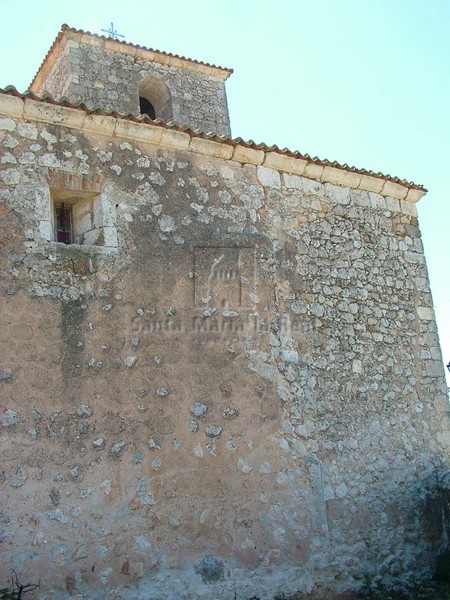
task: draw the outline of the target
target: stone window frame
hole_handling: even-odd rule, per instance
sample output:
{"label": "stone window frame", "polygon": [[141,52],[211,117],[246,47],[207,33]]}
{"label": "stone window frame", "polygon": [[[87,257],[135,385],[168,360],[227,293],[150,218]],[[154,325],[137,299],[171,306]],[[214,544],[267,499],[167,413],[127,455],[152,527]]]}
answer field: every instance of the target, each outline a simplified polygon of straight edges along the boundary
{"label": "stone window frame", "polygon": [[149,75],[144,77],[139,81],[138,90],[139,100],[142,98],[148,101],[153,107],[155,111],[155,118],[160,118],[166,122],[173,120],[173,104],[171,91],[166,82],[164,82],[161,78]]}
{"label": "stone window frame", "polygon": [[[44,218],[39,221],[39,228],[41,235],[46,241],[67,246],[113,249],[118,247],[115,206],[110,197],[104,190],[104,177],[100,174],[90,175],[71,173],[54,169],[48,169],[46,176],[49,192],[49,201],[46,207]],[[72,238],[69,244],[56,241],[56,229],[55,224],[56,206],[63,204],[70,207],[72,219]]]}

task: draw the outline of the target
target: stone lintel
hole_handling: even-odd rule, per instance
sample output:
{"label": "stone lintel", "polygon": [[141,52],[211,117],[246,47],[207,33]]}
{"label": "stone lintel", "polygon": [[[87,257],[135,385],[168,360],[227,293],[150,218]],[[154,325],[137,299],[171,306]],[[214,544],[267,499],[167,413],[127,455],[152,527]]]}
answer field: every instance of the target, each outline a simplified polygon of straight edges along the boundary
{"label": "stone lintel", "polygon": [[263,166],[278,169],[284,172],[288,172],[297,175],[302,175],[304,172],[308,161],[304,159],[287,156],[276,152],[266,152],[263,164]]}
{"label": "stone lintel", "polygon": [[136,122],[118,119],[116,123],[114,134],[118,137],[145,142],[157,145],[161,143],[162,134],[164,133],[164,130],[160,128],[150,126],[146,126]]}
{"label": "stone lintel", "polygon": [[190,138],[189,134],[168,129],[163,129],[161,139],[161,145],[171,148],[184,150],[188,150],[191,138]]}
{"label": "stone lintel", "polygon": [[81,129],[84,121],[85,115],[84,111],[72,108],[36,101],[26,97],[25,102],[23,117],[28,120],[34,120],[63,125],[71,128]]}
{"label": "stone lintel", "polygon": [[405,198],[408,190],[403,186],[394,182],[386,180],[381,192],[385,196],[390,196],[395,197],[401,200]]}
{"label": "stone lintel", "polygon": [[105,115],[86,114],[85,119],[83,125],[83,131],[91,133],[101,134],[109,136],[113,136],[115,132],[117,121],[117,119],[113,117]]}
{"label": "stone lintel", "polygon": [[253,149],[242,145],[236,145],[232,154],[232,160],[245,164],[262,165],[265,155],[264,151],[260,150]]}
{"label": "stone lintel", "polygon": [[355,189],[359,187],[361,180],[361,175],[356,173],[337,168],[335,167],[325,166],[323,172],[321,176],[321,180],[327,182],[336,184]]}
{"label": "stone lintel", "polygon": [[233,146],[221,143],[216,142],[212,140],[197,138],[194,137],[190,140],[189,149],[194,152],[202,154],[216,157],[226,159],[230,159],[233,154]]}
{"label": "stone lintel", "polygon": [[137,48],[135,58],[138,59],[146,61],[153,62],[155,61],[155,52],[151,50],[141,48]]}
{"label": "stone lintel", "polygon": [[315,163],[309,163],[305,166],[303,174],[304,177],[312,179],[321,181],[321,178],[323,173],[324,167]]}
{"label": "stone lintel", "polygon": [[46,175],[46,180],[50,187],[60,190],[68,190],[89,191],[97,194],[101,192],[104,182],[104,177],[101,173],[83,174],[68,172],[61,169],[49,168]]}
{"label": "stone lintel", "polygon": [[374,176],[362,174],[359,189],[371,192],[380,193],[383,188],[384,184],[384,180],[378,178]]}
{"label": "stone lintel", "polygon": [[20,98],[8,95],[0,94],[0,114],[4,114],[14,118],[22,118],[23,113],[24,109],[24,101]]}
{"label": "stone lintel", "polygon": [[416,203],[417,202],[424,196],[426,192],[424,190],[409,188],[407,194],[404,201]]}
{"label": "stone lintel", "polygon": [[78,43],[81,43],[83,35],[82,33],[69,30],[65,30],[67,31],[64,31],[63,38],[65,39],[74,41]]}
{"label": "stone lintel", "polygon": [[286,157],[289,159],[288,166],[285,171],[299,176],[304,174],[308,161],[304,159],[299,159],[301,158],[295,159],[290,157]]}
{"label": "stone lintel", "polygon": [[[86,33],[85,33],[81,35],[80,44],[83,44],[98,47],[103,47],[104,45],[105,40],[103,38],[90,35]],[[68,32],[64,31],[64,35],[65,37]]]}
{"label": "stone lintel", "polygon": [[116,40],[107,39],[103,41],[105,50],[117,52],[130,56],[135,57],[137,51],[135,47],[124,44]]}

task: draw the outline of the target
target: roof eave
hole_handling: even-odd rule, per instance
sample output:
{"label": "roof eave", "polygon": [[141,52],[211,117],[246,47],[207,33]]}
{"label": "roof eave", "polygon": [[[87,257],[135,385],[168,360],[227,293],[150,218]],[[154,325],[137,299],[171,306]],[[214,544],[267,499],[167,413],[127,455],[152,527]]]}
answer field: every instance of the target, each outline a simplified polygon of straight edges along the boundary
{"label": "roof eave", "polygon": [[290,150],[238,138],[234,139],[181,126],[173,122],[166,122],[159,119],[153,120],[145,116],[125,115],[88,107],[84,103],[73,104],[64,98],[57,102],[49,96],[41,98],[31,91],[21,94],[12,86],[0,91],[0,113],[12,117],[51,123],[82,130],[116,136],[233,160],[246,164],[252,164],[324,182],[367,191],[411,202],[417,202],[427,191],[423,186],[394,177],[329,161]]}

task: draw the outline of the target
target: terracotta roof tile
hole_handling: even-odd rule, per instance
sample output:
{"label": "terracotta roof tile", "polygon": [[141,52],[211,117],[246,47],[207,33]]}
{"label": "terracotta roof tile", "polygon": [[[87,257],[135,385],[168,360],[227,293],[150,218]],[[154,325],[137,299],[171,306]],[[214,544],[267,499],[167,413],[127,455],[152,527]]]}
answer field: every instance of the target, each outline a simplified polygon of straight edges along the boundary
{"label": "terracotta roof tile", "polygon": [[172,121],[168,122],[158,118],[154,120],[145,115],[122,114],[115,111],[109,112],[99,108],[89,107],[83,102],[72,103],[64,97],[57,101],[47,94],[40,97],[30,91],[19,93],[13,85],[0,90],[0,94],[4,94],[17,97],[24,100],[28,98],[36,101],[84,111],[87,114],[110,116],[119,119],[132,121],[137,123],[150,124],[160,127],[186,133],[193,137],[199,137],[234,146],[238,145],[266,152],[273,152],[283,155],[304,160],[315,165],[326,167],[331,167],[361,175],[366,175],[425,192],[428,191],[422,186],[397,177],[352,166],[316,157],[312,157],[308,154],[290,150],[286,148],[281,149],[276,145],[268,145],[264,143],[257,143],[252,140],[246,141],[239,137],[233,138],[209,132],[204,132],[198,129],[194,129],[188,126],[182,126]]}

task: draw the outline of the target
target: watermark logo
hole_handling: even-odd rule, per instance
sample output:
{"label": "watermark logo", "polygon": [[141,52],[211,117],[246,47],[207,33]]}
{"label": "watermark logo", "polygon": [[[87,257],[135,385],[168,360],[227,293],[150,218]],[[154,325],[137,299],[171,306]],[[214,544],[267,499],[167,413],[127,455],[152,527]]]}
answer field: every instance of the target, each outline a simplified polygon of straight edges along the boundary
{"label": "watermark logo", "polygon": [[256,261],[256,249],[251,247],[195,247],[194,252],[193,267],[193,277],[194,287],[193,292],[194,308],[206,309],[220,308],[235,311],[253,308],[258,288]]}
{"label": "watermark logo", "polygon": [[286,315],[274,321],[268,309],[271,301],[270,287],[258,278],[256,251],[255,247],[194,247],[192,275],[193,287],[192,305],[159,319],[156,314],[151,316],[141,315],[133,319],[132,328],[134,334],[196,335],[208,342],[215,342],[225,338],[242,339],[248,335],[252,336],[272,330],[277,331],[286,336],[292,335],[301,324],[293,323]]}
{"label": "watermark logo", "polygon": [[279,319],[273,320],[263,318],[258,315],[248,315],[244,318],[229,318],[220,315],[208,317],[195,315],[188,319],[171,318],[160,320],[153,318],[148,319],[142,316],[135,317],[132,322],[132,332],[136,335],[150,334],[155,335],[195,335],[210,341],[217,341],[223,336],[227,337],[231,336],[235,339],[242,339],[247,335],[255,335],[272,331],[276,332],[282,337],[295,338],[297,333],[304,331],[304,323],[299,320],[293,320],[287,315],[282,315]]}

